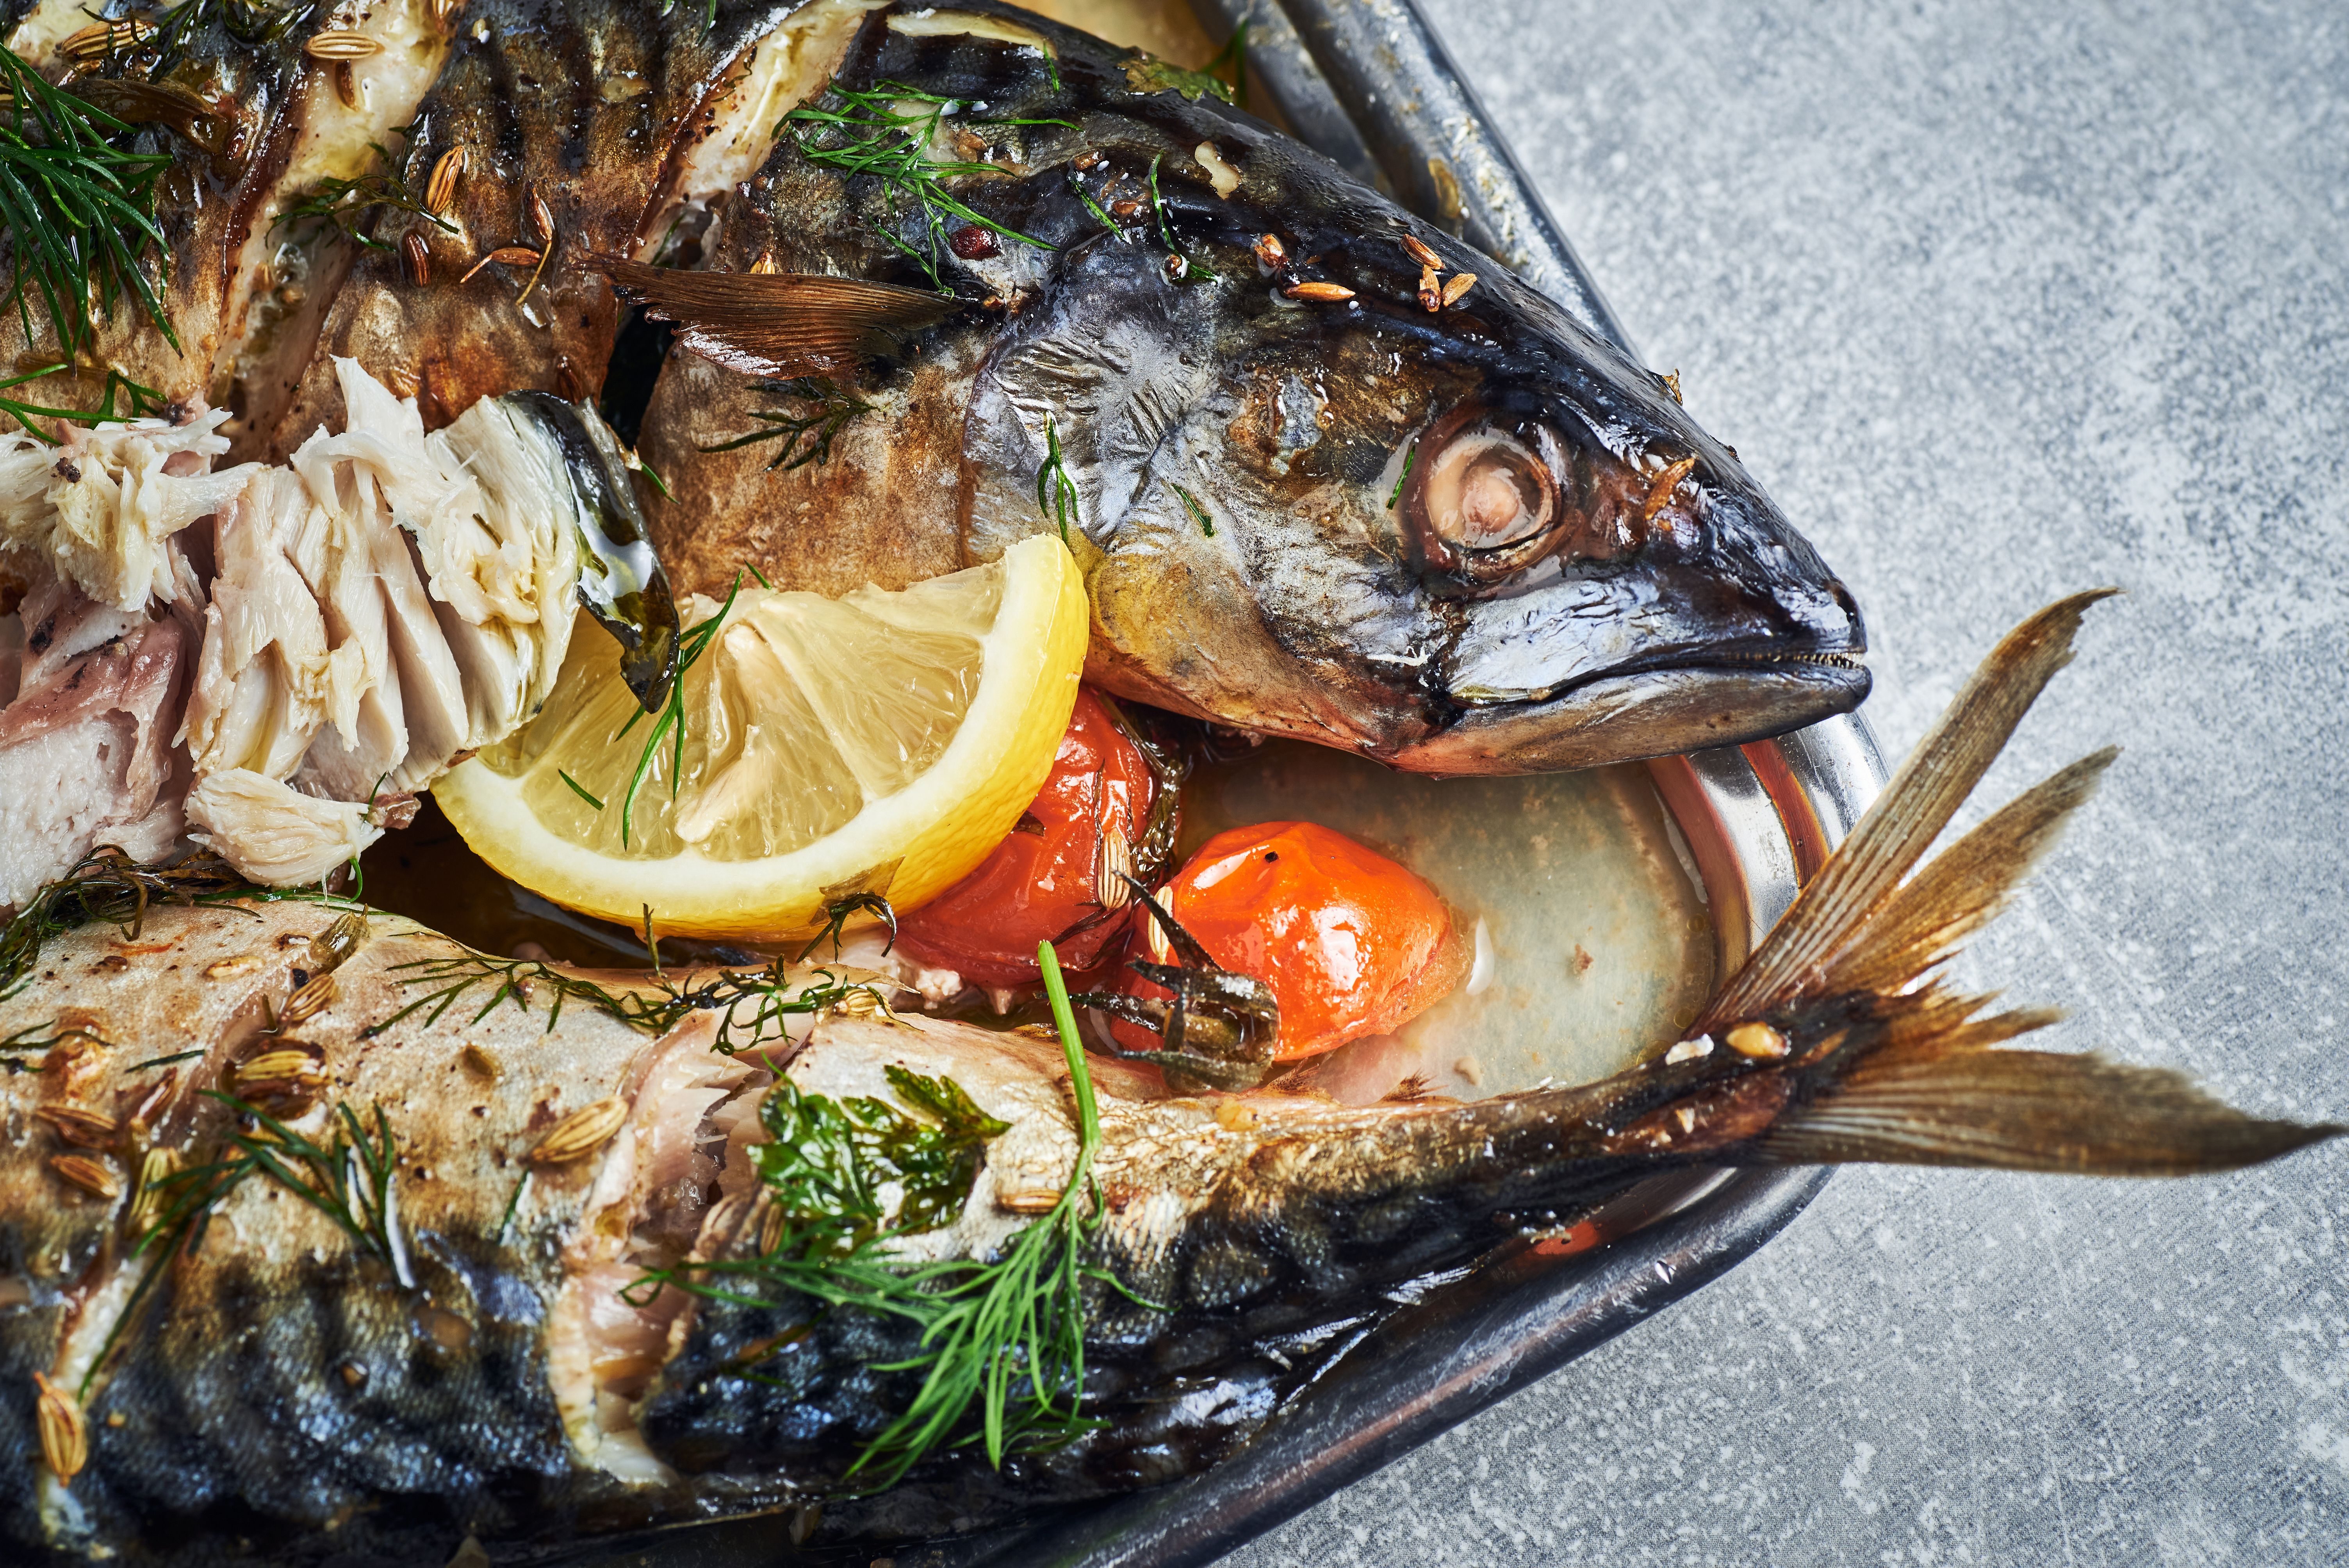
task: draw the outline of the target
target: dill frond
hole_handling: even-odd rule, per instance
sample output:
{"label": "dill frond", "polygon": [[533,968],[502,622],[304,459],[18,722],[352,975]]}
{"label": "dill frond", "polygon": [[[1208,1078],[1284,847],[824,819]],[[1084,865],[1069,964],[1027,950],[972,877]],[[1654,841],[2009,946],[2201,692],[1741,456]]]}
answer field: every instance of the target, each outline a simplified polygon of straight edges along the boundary
{"label": "dill frond", "polygon": [[304,237],[316,234],[322,226],[332,226],[345,238],[374,250],[390,254],[396,247],[373,236],[367,214],[382,208],[404,211],[425,218],[447,233],[457,233],[456,225],[431,211],[421,197],[398,171],[398,162],[381,143],[369,142],[381,166],[352,178],[329,177],[321,181],[302,201],[287,208],[273,222],[273,228],[298,222],[308,225]]}
{"label": "dill frond", "polygon": [[[686,737],[685,676],[708,648],[735,603],[742,583],[739,571],[723,603],[714,615],[687,630],[679,640],[678,664],[660,713],[641,750],[621,805],[622,848],[629,846],[635,802],[665,738],[670,740],[673,751],[671,775],[672,799],[681,787]],[[639,707],[612,738],[616,745],[647,715]]]}
{"label": "dill frond", "polygon": [[[917,248],[876,224],[878,236],[922,266],[935,287],[945,289],[937,269],[950,244],[945,218],[951,216],[1006,238],[1042,249],[1051,249],[1046,242],[1012,228],[966,205],[947,190],[943,181],[953,176],[1003,172],[987,162],[935,160],[929,150],[944,119],[969,104],[891,80],[864,91],[834,87],[819,104],[793,109],[777,128],[778,136],[792,127],[800,150],[810,160],[850,176],[869,176],[914,203],[923,220],[925,244]],[[1052,126],[1076,130],[1074,123],[1054,119],[974,118],[970,123],[996,126]]]}
{"label": "dill frond", "polygon": [[[1007,1455],[1048,1449],[1079,1438],[1095,1423],[1081,1413],[1087,1287],[1128,1291],[1111,1274],[1084,1261],[1101,1211],[1091,1168],[1102,1140],[1098,1107],[1065,985],[1049,941],[1038,953],[1070,1074],[1079,1131],[1079,1156],[1054,1210],[1018,1233],[994,1260],[958,1259],[910,1266],[893,1261],[887,1243],[949,1222],[967,1202],[980,1147],[1006,1127],[978,1108],[956,1083],[892,1069],[889,1081],[902,1101],[936,1126],[926,1139],[906,1140],[905,1112],[873,1100],[832,1101],[780,1078],[761,1111],[773,1141],[753,1147],[781,1224],[761,1255],[648,1272],[622,1294],[640,1305],[668,1285],[705,1297],[758,1306],[777,1305],[773,1292],[797,1293],[830,1310],[857,1310],[895,1318],[918,1330],[915,1355],[873,1370],[920,1375],[907,1408],[864,1448],[844,1476],[857,1492],[883,1491],[940,1449],[976,1442],[998,1467]],[[885,1224],[879,1187],[895,1180],[906,1189],[894,1223]]]}
{"label": "dill frond", "polygon": [[540,960],[499,957],[446,939],[455,952],[390,966],[402,986],[430,987],[395,1013],[360,1031],[360,1038],[373,1038],[419,1012],[428,1028],[459,1004],[487,992],[468,1024],[477,1024],[508,1002],[529,1014],[535,995],[548,997],[546,1030],[551,1034],[567,1003],[586,1005],[648,1035],[662,1035],[698,1011],[718,1015],[712,1048],[730,1056],[784,1041],[790,1022],[845,1006],[886,1014],[889,1006],[881,987],[824,967],[798,975],[780,957],[762,967],[722,970],[689,984],[657,977],[647,985],[614,990]]}
{"label": "dill frond", "polygon": [[95,345],[96,319],[111,321],[118,301],[132,299],[177,350],[181,346],[145,265],[150,250],[162,255],[165,242],[156,216],[159,181],[172,160],[169,154],[129,150],[134,126],[46,82],[20,56],[0,47],[0,88],[7,98],[0,121],[0,222],[8,232],[11,272],[5,305],[17,311],[28,341],[36,340],[31,306],[37,298],[66,359],[76,360]]}
{"label": "dill frond", "polygon": [[1079,521],[1079,493],[1069,475],[1053,417],[1048,414],[1045,426],[1047,457],[1037,476],[1037,496],[1039,507],[1046,521],[1056,522],[1062,543],[1069,543],[1071,523]]}
{"label": "dill frond", "polygon": [[174,866],[140,865],[119,847],[102,846],[92,851],[56,881],[45,885],[0,932],[0,1001],[14,995],[29,983],[43,948],[52,938],[84,925],[102,922],[118,926],[126,941],[136,939],[150,904],[202,903],[226,892],[252,891],[224,861],[200,855]]}
{"label": "dill frond", "polygon": [[[0,412],[13,417],[26,433],[44,442],[53,444],[56,439],[32,421],[42,418],[91,424],[162,416],[167,405],[161,394],[109,367],[98,404],[90,409],[73,409],[32,403],[4,396],[8,390],[71,368],[58,362],[0,380]],[[116,407],[119,396],[123,406]]]}
{"label": "dill frond", "polygon": [[754,410],[750,417],[769,428],[698,449],[706,454],[729,451],[779,438],[784,443],[765,469],[789,471],[829,460],[834,439],[849,421],[876,406],[854,396],[829,377],[802,377],[786,380],[762,380],[753,385],[756,391],[809,405],[804,409]]}

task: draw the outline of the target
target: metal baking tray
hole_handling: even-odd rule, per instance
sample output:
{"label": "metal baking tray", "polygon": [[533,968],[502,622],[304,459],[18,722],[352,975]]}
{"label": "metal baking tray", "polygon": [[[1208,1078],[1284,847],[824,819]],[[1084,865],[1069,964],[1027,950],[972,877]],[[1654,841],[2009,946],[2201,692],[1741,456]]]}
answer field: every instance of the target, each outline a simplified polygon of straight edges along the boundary
{"label": "metal baking tray", "polygon": [[[1826,1171],[1686,1172],[1644,1184],[1596,1216],[1603,1244],[1570,1254],[1531,1242],[1506,1245],[1467,1276],[1398,1312],[1282,1411],[1241,1452],[1198,1477],[980,1535],[895,1547],[894,1568],[1186,1568],[1208,1563],[1721,1276],[1784,1229],[1826,1181]],[[1414,0],[1190,0],[1208,35],[1220,40],[1247,20],[1248,88],[1290,129],[1361,178],[1502,262],[1636,360],[1630,340]],[[1723,977],[1740,963],[1878,793],[1887,777],[1867,722],[1855,714],[1770,741],[1654,760],[1648,770],[1702,880]],[[703,1525],[588,1555],[582,1568],[863,1563],[872,1549],[794,1550],[779,1518]]]}

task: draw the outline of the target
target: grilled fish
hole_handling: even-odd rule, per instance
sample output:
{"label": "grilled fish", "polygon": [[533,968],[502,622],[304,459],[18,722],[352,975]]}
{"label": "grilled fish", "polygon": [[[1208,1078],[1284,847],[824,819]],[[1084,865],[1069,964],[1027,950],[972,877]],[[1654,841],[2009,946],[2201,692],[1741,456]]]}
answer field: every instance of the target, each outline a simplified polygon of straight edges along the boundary
{"label": "grilled fish", "polygon": [[[1108,690],[1234,727],[1322,741],[1423,771],[1464,773],[1562,769],[1748,739],[1849,709],[1867,693],[1863,627],[1851,598],[1736,460],[1682,412],[1672,384],[1634,366],[1505,271],[1216,97],[1217,84],[988,0],[945,8],[885,0],[752,0],[708,7],[651,0],[389,0],[372,7],[182,4],[190,42],[168,58],[135,36],[93,57],[74,0],[39,0],[8,36],[45,73],[111,101],[174,83],[205,98],[254,150],[241,162],[193,162],[162,199],[181,353],[121,310],[101,346],[168,397],[232,408],[229,458],[284,461],[317,428],[344,423],[337,356],[355,359],[439,428],[484,397],[526,388],[604,402],[676,493],[654,507],[658,544],[690,589],[718,593],[745,566],[792,588],[892,587],[973,563],[1049,525],[1084,557],[1096,616],[1090,675]],[[624,332],[615,278],[704,352],[661,354],[657,326]],[[141,134],[166,150],[187,139],[165,123]]]}
{"label": "grilled fish", "polygon": [[[2112,757],[2100,753],[2033,789],[1908,877],[2059,665],[2085,599],[2056,604],[2008,637],[1845,846],[1680,1044],[1632,1070],[1589,1087],[1350,1107],[1291,1093],[1173,1096],[1146,1067],[1092,1062],[1092,1111],[1061,1046],[890,1013],[853,975],[812,975],[823,1013],[720,1055],[725,975],[598,975],[471,954],[408,920],[250,897],[151,909],[136,933],[95,923],[53,935],[0,1014],[0,1038],[36,1069],[0,1082],[8,1146],[0,1175],[0,1510],[19,1553],[121,1562],[442,1562],[468,1534],[518,1561],[583,1536],[747,1512],[874,1545],[1174,1479],[1229,1453],[1415,1282],[1465,1265],[1510,1232],[1566,1224],[1642,1177],[1675,1167],[1879,1161],[2126,1175],[2228,1170],[2342,1131],[2251,1118],[2203,1097],[2173,1073],[2000,1046],[2050,1021],[2042,1011],[1993,1013],[1930,975],[2000,907]],[[854,1467],[917,1397],[923,1345],[905,1319],[784,1285],[796,1207],[778,1172],[808,1153],[782,1119],[860,1105],[868,1128],[922,1107],[967,1130],[921,1180],[934,1223],[885,1232],[895,1267],[1005,1257],[1055,1204],[1082,1210],[1082,1427],[988,1464],[975,1446],[929,1448],[877,1493]],[[285,1172],[203,1188],[265,1155]],[[916,1204],[911,1160],[889,1204]]]}

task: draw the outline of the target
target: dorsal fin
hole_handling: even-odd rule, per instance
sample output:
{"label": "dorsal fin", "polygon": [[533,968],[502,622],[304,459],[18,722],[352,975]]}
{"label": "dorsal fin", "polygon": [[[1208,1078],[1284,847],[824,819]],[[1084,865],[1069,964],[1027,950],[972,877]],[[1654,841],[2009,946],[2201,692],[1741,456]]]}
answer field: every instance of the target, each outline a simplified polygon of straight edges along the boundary
{"label": "dorsal fin", "polygon": [[678,325],[680,345],[728,368],[751,375],[785,377],[844,375],[872,357],[898,353],[914,335],[968,308],[963,300],[880,283],[818,274],[715,273],[655,267],[607,255],[595,255],[586,264],[608,276],[622,299],[643,304],[651,317]]}

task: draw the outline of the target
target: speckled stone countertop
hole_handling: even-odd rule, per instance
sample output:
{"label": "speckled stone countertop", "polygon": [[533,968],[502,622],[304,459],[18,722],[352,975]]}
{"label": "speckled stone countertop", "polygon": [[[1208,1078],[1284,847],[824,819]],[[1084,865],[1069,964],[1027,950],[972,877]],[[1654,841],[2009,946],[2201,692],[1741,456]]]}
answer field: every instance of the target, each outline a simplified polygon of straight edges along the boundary
{"label": "speckled stone countertop", "polygon": [[[1869,617],[1878,689],[1868,709],[1889,757],[1900,756],[2002,629],[2063,591],[2120,583],[1983,792],[1992,802],[2107,741],[2128,748],[2107,786],[2018,909],[1974,949],[1972,978],[2073,1012],[2054,1043],[2185,1067],[2228,1099],[2282,1115],[2349,1114],[2349,12],[2333,0],[2216,5],[1594,3],[1590,0],[1426,0],[1445,37],[1651,364],[1679,370],[1690,408],[1744,459],[1854,589]],[[2159,1184],[1865,1168],[1844,1171],[1789,1231],[1723,1281],[1232,1555],[1228,1568],[1540,1564],[2336,1564],[2349,1563],[2349,1146],[2232,1177]]]}

